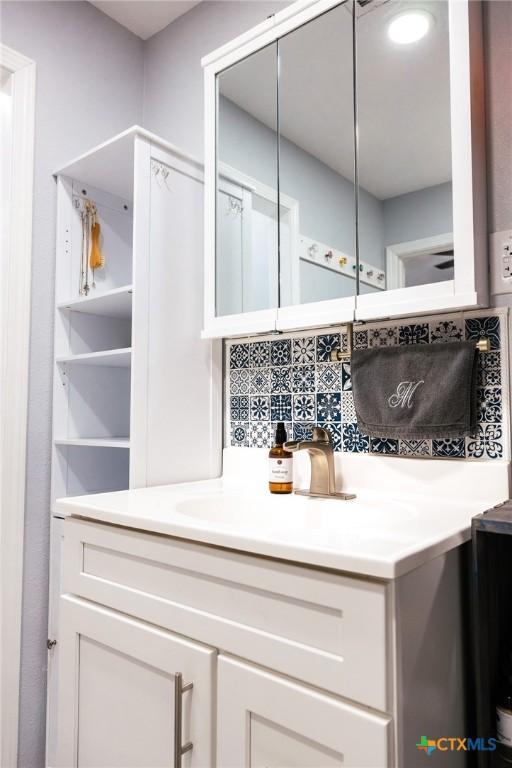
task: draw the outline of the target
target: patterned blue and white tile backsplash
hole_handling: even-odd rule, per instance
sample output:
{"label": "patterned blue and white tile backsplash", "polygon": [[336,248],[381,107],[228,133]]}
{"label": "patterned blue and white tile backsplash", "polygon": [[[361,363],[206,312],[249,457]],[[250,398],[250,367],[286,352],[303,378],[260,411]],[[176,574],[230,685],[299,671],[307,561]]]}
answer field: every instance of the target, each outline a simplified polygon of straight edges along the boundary
{"label": "patterned blue and white tile backsplash", "polygon": [[478,427],[475,436],[457,439],[413,440],[370,438],[358,430],[352,390],[350,362],[330,363],[330,351],[336,348],[347,349],[347,336],[342,330],[332,329],[230,341],[226,341],[226,444],[241,447],[270,447],[278,420],[285,422],[289,439],[309,439],[313,423],[330,430],[335,451],[344,451],[420,457],[486,459],[508,459],[510,454],[509,446],[507,310],[488,310],[400,321],[354,326],[354,349],[402,344],[429,344],[489,338],[492,351],[480,354],[478,377]]}

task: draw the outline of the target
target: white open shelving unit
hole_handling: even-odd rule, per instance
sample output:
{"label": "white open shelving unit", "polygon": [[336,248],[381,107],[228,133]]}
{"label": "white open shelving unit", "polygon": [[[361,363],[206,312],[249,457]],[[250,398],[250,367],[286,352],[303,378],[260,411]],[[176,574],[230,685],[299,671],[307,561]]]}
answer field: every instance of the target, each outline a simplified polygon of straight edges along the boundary
{"label": "white open shelving unit", "polygon": [[[52,481],[51,501],[66,496],[117,490],[216,475],[220,469],[220,407],[216,403],[221,381],[221,348],[199,338],[202,325],[203,213],[203,170],[198,161],[154,135],[136,126],[89,151],[57,171],[57,212]],[[81,209],[86,199],[93,200],[97,209],[105,267],[96,271],[88,295],[80,294],[80,264],[82,248]]]}
{"label": "white open shelving unit", "polygon": [[[62,545],[66,525],[53,511],[55,498],[201,479],[220,475],[222,424],[222,344],[200,339],[203,325],[203,168],[195,159],[151,133],[136,126],[89,151],[56,172],[57,213],[52,471],[48,687],[47,765],[53,766],[58,738],[57,705],[59,640],[58,617],[62,577]],[[95,201],[102,233],[101,245],[106,261],[105,268],[95,272],[95,286],[86,297],[79,292],[81,244],[80,207],[86,197]]]}
{"label": "white open shelving unit", "polygon": [[[125,489],[130,486],[129,465],[131,394],[133,264],[134,136],[112,141],[58,171],[55,344],[52,491],[52,503],[61,496]],[[96,271],[88,295],[80,294],[80,261],[82,242],[80,209],[87,197],[95,201],[101,228],[101,245],[106,261],[105,268]],[[132,171],[127,173],[120,172],[126,166]]]}

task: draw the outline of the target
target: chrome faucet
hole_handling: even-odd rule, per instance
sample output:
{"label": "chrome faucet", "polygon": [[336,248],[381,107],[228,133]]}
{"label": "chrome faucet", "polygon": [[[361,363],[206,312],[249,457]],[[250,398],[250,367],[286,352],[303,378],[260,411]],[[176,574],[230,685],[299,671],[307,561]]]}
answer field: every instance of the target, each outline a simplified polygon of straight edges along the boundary
{"label": "chrome faucet", "polygon": [[330,433],[325,429],[318,427],[313,427],[313,432],[311,440],[285,442],[283,448],[288,451],[293,452],[307,449],[311,460],[311,477],[309,490],[300,490],[294,491],[300,495],[315,496],[331,498],[353,499],[356,495],[337,492],[335,488],[335,472],[333,450]]}

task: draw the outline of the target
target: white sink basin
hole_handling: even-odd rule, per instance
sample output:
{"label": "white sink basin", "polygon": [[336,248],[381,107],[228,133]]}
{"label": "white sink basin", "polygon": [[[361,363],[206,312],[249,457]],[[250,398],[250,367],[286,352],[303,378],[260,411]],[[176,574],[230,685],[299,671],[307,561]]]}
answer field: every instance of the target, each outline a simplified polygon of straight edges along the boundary
{"label": "white sink basin", "polygon": [[325,529],[358,533],[379,528],[388,531],[397,524],[414,519],[418,515],[413,506],[398,501],[386,500],[364,501],[357,498],[352,500],[328,499],[293,495],[285,496],[269,495],[229,495],[224,493],[190,498],[176,502],[175,511],[191,520],[223,527],[254,530],[305,530]]}

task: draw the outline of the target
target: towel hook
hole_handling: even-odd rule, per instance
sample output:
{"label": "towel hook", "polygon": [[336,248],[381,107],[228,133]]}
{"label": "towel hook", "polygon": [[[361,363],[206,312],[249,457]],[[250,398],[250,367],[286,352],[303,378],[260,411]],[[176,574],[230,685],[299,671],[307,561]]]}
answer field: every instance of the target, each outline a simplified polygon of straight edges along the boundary
{"label": "towel hook", "polygon": [[475,346],[478,351],[482,353],[489,352],[491,348],[490,342],[490,338],[483,338],[478,341],[477,341]]}
{"label": "towel hook", "polygon": [[352,353],[353,347],[353,323],[347,323],[345,332],[347,339],[347,346],[345,352],[340,348],[332,349],[330,352],[330,362],[339,362],[343,360],[350,359]]}

